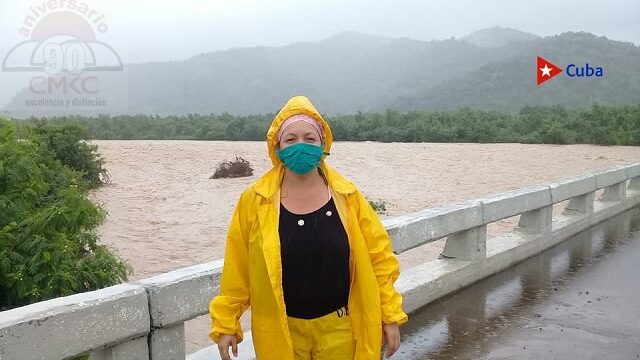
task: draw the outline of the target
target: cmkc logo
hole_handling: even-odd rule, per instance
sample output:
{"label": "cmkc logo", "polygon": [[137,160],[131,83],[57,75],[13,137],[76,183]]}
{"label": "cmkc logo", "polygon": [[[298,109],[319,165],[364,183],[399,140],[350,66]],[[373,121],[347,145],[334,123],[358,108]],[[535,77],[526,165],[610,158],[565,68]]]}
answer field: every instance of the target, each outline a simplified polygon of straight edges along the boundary
{"label": "cmkc logo", "polygon": [[41,110],[87,110],[93,108],[105,109],[114,106],[116,96],[125,85],[122,80],[124,76],[124,65],[118,53],[109,45],[99,40],[95,30],[101,35],[109,31],[104,16],[81,0],[44,0],[30,7],[18,33],[25,39],[11,48],[2,61],[1,72],[30,72],[34,74],[29,80],[25,91],[21,91],[12,105],[12,111],[32,113]]}
{"label": "cmkc logo", "polygon": [[[540,85],[563,72],[563,70],[549,61],[537,55],[537,85]],[[578,66],[572,63],[566,67],[565,72],[568,77],[604,77],[604,69],[601,67],[593,67],[586,63],[585,66]]]}

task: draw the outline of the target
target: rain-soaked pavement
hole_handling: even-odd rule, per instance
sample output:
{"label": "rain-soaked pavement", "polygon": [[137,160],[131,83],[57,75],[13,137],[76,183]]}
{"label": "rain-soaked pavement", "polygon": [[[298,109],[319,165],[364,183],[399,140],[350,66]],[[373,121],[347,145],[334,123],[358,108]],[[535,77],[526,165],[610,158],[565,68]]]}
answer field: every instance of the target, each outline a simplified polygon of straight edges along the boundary
{"label": "rain-soaked pavement", "polygon": [[512,268],[435,302],[410,315],[411,321],[401,327],[402,344],[392,359],[640,359],[640,208],[636,208],[596,226],[555,247]]}

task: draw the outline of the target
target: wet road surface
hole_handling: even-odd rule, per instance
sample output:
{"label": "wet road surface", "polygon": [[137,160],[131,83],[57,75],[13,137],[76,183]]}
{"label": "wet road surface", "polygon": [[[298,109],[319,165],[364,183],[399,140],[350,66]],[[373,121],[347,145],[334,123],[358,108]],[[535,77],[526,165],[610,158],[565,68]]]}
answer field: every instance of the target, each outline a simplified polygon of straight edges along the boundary
{"label": "wet road surface", "polygon": [[629,211],[587,230],[549,250],[505,271],[432,303],[410,315],[410,322],[401,327],[402,341],[401,346],[391,359],[640,359],[640,207]]}

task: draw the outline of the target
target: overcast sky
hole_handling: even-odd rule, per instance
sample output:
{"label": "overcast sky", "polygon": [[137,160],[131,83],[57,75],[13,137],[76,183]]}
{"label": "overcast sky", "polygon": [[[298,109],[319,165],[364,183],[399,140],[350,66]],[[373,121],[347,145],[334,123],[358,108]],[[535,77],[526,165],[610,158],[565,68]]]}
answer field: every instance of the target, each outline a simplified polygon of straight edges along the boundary
{"label": "overcast sky", "polygon": [[[259,45],[283,45],[298,41],[317,40],[347,29],[392,37],[408,37],[421,40],[444,39],[454,36],[460,37],[477,30],[495,26],[510,27],[544,36],[570,31],[587,31],[613,39],[640,43],[640,0],[579,1],[537,0],[482,1],[472,0],[429,1],[425,0],[182,0],[175,1],[153,0],[85,0],[89,7],[105,17],[101,20],[109,27],[105,34],[98,33],[99,40],[111,45],[125,62],[180,60],[204,52]],[[0,0],[0,55],[2,59],[9,49],[26,38],[19,35],[19,30],[30,8],[46,1]],[[13,75],[0,72],[0,83],[6,84],[16,80]],[[0,86],[0,107],[6,99],[8,86]]]}
{"label": "overcast sky", "polygon": [[[165,1],[161,0],[86,0],[87,4],[98,13],[104,14],[103,22],[107,24],[108,32],[99,35],[101,40],[110,44],[129,62],[183,59],[202,52],[258,45],[281,45],[299,41],[320,39],[343,30],[351,30],[394,37],[409,37],[422,40],[443,39],[453,36],[460,37],[477,30],[494,26],[510,27],[544,36],[557,34],[562,32],[583,30],[618,40],[630,41],[640,45],[640,0],[578,1],[519,0],[501,1],[454,0],[446,1],[404,0],[203,0]],[[30,7],[46,1],[0,0],[0,52],[4,53],[17,41],[24,40],[17,32]]]}

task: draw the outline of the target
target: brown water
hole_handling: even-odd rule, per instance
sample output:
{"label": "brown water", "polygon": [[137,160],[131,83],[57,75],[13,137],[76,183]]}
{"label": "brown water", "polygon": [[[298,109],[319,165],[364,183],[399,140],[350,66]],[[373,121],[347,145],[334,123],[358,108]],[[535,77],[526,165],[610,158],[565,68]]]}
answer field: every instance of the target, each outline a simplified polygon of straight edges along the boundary
{"label": "brown water", "polygon": [[[92,192],[92,200],[104,205],[110,215],[99,229],[100,239],[133,265],[135,280],[190,265],[222,258],[227,227],[234,206],[241,192],[271,167],[264,142],[196,141],[133,141],[102,140],[94,142],[105,159],[112,182]],[[326,162],[351,180],[369,199],[386,201],[388,213],[381,218],[417,211],[421,209],[479,197],[597,169],[606,168],[623,162],[640,160],[640,147],[573,145],[475,144],[343,142],[336,142]],[[252,163],[255,171],[253,177],[230,179],[208,179],[219,162],[234,159],[237,154]]]}
{"label": "brown water", "polygon": [[402,344],[394,358],[404,359],[640,359],[640,233],[640,211],[638,207],[581,233],[551,249],[512,268],[434,302],[409,315],[411,321],[402,327]]}
{"label": "brown water", "polygon": [[[112,182],[92,192],[91,198],[105,207],[109,214],[106,221],[99,229],[101,241],[130,263],[134,270],[132,281],[191,265],[223,258],[226,232],[233,208],[241,192],[271,167],[265,142],[195,141],[136,141],[94,140],[105,160]],[[413,212],[425,208],[471,199],[599,169],[607,168],[623,162],[640,160],[640,147],[575,145],[476,144],[343,142],[335,142],[327,162],[348,178],[371,200],[383,200],[388,210],[381,218]],[[234,159],[237,154],[251,163],[255,171],[253,177],[230,179],[209,179],[221,161]],[[189,353],[211,343],[207,336],[210,320],[205,316],[187,323],[186,328]],[[437,257],[444,244],[440,241],[399,255],[402,270]],[[514,217],[488,226],[489,235],[495,235],[509,230],[518,220]],[[249,330],[250,316],[250,310],[241,319],[244,331]]]}

